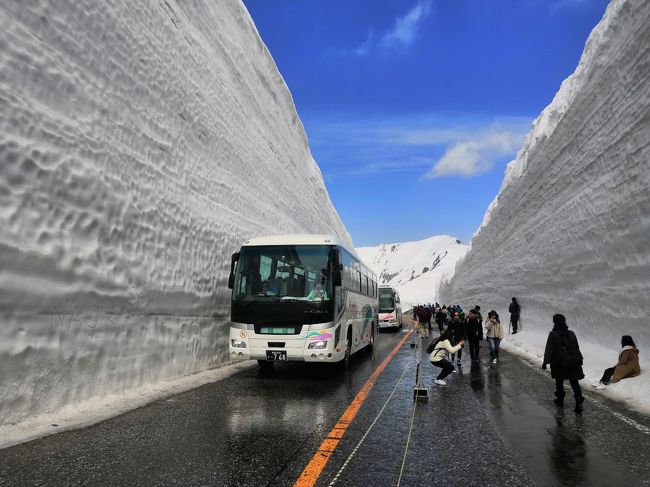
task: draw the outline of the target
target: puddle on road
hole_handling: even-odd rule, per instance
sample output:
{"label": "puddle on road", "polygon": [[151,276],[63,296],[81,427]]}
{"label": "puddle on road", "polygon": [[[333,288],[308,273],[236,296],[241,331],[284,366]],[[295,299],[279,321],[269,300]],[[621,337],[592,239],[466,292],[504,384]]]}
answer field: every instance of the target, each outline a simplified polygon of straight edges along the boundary
{"label": "puddle on road", "polygon": [[[585,435],[586,429],[584,418],[573,413],[573,400],[571,392],[567,393],[565,407],[557,409],[554,413],[542,406],[540,402],[510,382],[500,369],[505,363],[497,366],[473,366],[469,375],[469,384],[479,399],[486,403],[486,410],[502,433],[505,441],[510,444],[518,456],[517,460],[538,485],[620,485],[623,479],[627,485],[633,485],[635,480],[629,471],[591,446]],[[616,441],[625,442],[622,434]]]}

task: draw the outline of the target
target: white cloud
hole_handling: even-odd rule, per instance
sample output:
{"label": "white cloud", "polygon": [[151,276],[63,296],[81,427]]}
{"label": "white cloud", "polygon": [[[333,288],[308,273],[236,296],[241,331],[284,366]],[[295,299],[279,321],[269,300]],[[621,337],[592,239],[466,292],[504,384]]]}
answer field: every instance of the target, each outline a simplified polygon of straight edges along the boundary
{"label": "white cloud", "polygon": [[334,177],[362,176],[380,174],[412,173],[422,180],[451,176],[471,177],[491,170],[496,163],[503,162],[506,157],[514,158],[531,127],[531,118],[515,116],[487,117],[483,115],[468,115],[452,118],[435,114],[423,114],[405,117],[381,117],[359,118],[345,114],[311,123],[310,144],[318,148],[319,158],[327,160]]}
{"label": "white cloud", "polygon": [[414,41],[420,21],[426,17],[430,13],[431,7],[431,0],[420,0],[405,16],[397,18],[394,27],[381,38],[381,45],[385,47],[408,46]]}
{"label": "white cloud", "polygon": [[457,176],[472,177],[487,172],[491,169],[495,159],[507,156],[514,156],[521,146],[525,134],[520,132],[498,131],[491,131],[478,135],[473,139],[458,142],[449,147],[441,159],[435,163],[432,169],[424,175],[424,178],[429,179],[447,176]]}
{"label": "white cloud", "polygon": [[409,159],[401,159],[388,161],[368,163],[362,166],[344,172],[344,175],[352,176],[365,175],[383,174],[403,172],[407,172],[416,169],[422,168],[431,164],[431,159],[415,158],[411,158]]}
{"label": "white cloud", "polygon": [[374,31],[370,30],[366,39],[363,43],[356,48],[352,50],[352,53],[358,56],[366,56],[369,52],[372,46],[374,38]]}

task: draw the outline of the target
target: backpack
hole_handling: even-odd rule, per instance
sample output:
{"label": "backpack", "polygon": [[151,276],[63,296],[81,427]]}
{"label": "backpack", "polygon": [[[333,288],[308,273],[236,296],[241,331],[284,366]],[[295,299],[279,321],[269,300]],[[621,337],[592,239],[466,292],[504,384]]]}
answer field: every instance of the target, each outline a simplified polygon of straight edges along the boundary
{"label": "backpack", "polygon": [[557,352],[557,364],[564,368],[569,368],[581,366],[583,362],[583,358],[581,353],[579,350],[570,340],[571,334],[566,336],[560,336],[560,340]]}
{"label": "backpack", "polygon": [[437,344],[440,342],[441,338],[439,337],[431,341],[425,352],[428,354],[431,354],[434,350]]}

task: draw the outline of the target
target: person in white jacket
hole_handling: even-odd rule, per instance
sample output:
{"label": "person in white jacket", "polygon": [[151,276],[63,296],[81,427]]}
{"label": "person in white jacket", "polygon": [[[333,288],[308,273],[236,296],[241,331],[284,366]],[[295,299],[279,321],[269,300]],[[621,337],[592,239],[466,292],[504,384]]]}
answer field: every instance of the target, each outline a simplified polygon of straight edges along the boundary
{"label": "person in white jacket", "polygon": [[435,381],[436,384],[441,385],[446,385],[444,378],[456,369],[454,365],[446,358],[448,353],[455,353],[464,347],[464,340],[460,340],[456,346],[452,346],[450,340],[453,337],[451,331],[445,330],[435,342],[433,350],[428,357],[433,366],[442,368],[442,370]]}
{"label": "person in white jacket", "polygon": [[487,331],[486,335],[490,348],[490,353],[493,365],[497,363],[499,354],[500,343],[504,336],[503,327],[499,319],[498,313],[494,310],[491,310],[488,314],[488,318],[486,321],[485,327]]}

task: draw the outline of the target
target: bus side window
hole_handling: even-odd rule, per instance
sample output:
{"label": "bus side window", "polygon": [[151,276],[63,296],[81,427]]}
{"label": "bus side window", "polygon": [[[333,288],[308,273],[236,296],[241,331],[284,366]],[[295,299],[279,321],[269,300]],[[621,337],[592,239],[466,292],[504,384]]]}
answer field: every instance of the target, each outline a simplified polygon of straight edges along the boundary
{"label": "bus side window", "polygon": [[342,263],[344,267],[342,283],[345,288],[355,290],[354,283],[354,275],[356,272],[353,267],[354,262],[350,255],[345,251],[341,252]]}

